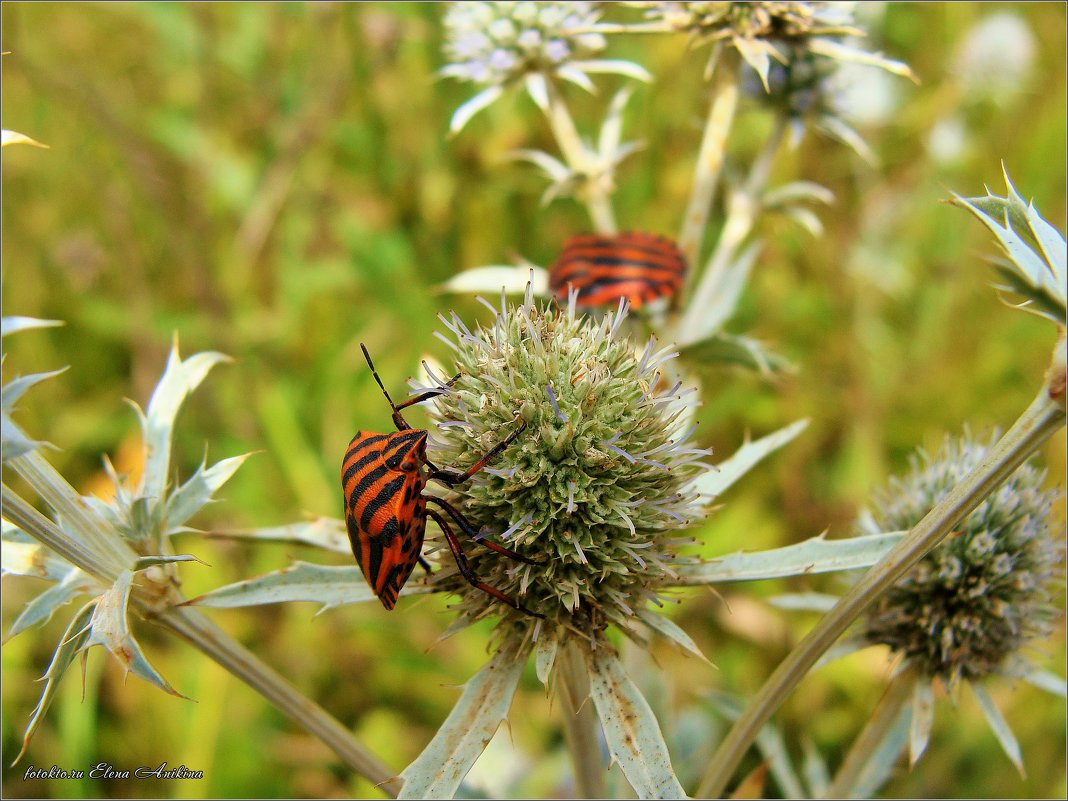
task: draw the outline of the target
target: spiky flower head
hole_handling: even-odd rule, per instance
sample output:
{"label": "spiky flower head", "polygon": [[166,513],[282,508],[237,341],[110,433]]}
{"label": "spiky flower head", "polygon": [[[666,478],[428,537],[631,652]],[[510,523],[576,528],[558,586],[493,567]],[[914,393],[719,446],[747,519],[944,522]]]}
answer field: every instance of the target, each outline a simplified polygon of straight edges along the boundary
{"label": "spiky flower head", "polygon": [[852,20],[852,3],[800,2],[777,0],[758,2],[735,2],[711,0],[707,2],[662,2],[648,3],[647,15],[650,19],[659,20],[675,30],[690,32],[705,40],[715,40],[742,37],[748,39],[764,38],[789,39],[812,35],[847,32]]}
{"label": "spiky flower head", "polygon": [[[959,679],[976,680],[1010,667],[1026,644],[1047,638],[1056,612],[1052,604],[1055,580],[1063,575],[1064,549],[1054,538],[1048,515],[1057,491],[1042,489],[1044,472],[1026,464],[960,523],[958,529],[928,554],[878,602],[866,619],[865,637],[869,642],[886,644],[932,677],[939,677],[951,683]],[[990,448],[966,436],[958,441],[948,440],[934,458],[922,453],[904,478],[894,480],[876,499],[875,522],[883,531],[910,529],[983,458]]]}
{"label": "spiky flower head", "polygon": [[531,72],[551,72],[565,66],[567,62],[591,57],[606,47],[605,37],[598,33],[567,34],[570,29],[588,27],[600,16],[593,2],[458,2],[451,3],[444,17],[446,33],[445,54],[450,64],[442,70],[443,74],[484,85],[506,84]]}
{"label": "spiky flower head", "polygon": [[[517,551],[544,564],[524,565],[492,553],[476,558],[472,549],[472,565],[482,579],[547,618],[543,621],[512,611],[504,621],[527,632],[530,626],[592,638],[613,622],[633,636],[632,621],[674,574],[672,567],[678,564],[679,530],[702,515],[701,499],[691,485],[707,452],[690,444],[688,393],[666,383],[661,366],[675,354],[650,344],[640,351],[619,331],[624,309],[596,321],[575,313],[574,295],[567,307],[536,308],[529,293],[524,304],[511,310],[502,305],[491,326],[470,331],[455,315],[444,323],[451,332],[460,378],[437,402],[434,412],[444,441],[430,454],[436,463],[470,465],[498,441],[519,414],[528,430],[511,445],[495,467],[476,475],[457,500],[471,521]],[[462,594],[461,624],[503,609],[493,598],[453,576],[451,588]]]}

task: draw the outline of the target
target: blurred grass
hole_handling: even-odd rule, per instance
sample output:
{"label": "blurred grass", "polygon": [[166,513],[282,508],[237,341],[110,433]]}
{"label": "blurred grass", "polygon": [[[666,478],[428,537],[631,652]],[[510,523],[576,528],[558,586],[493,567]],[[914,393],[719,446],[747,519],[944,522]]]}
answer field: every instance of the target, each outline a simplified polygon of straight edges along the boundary
{"label": "blurred grass", "polygon": [[[276,525],[310,514],[341,515],[335,468],[356,426],[389,430],[389,414],[362,362],[357,343],[366,342],[388,387],[401,387],[424,352],[448,358],[433,335],[439,310],[485,321],[487,312],[471,299],[435,294],[434,287],[461,269],[522,256],[546,265],[567,235],[587,227],[581,208],[568,200],[540,209],[541,179],[502,157],[515,146],[553,148],[530,100],[512,95],[478,116],[459,137],[446,138],[447,118],[472,90],[433,76],[440,63],[440,7],[427,4],[3,4],[3,123],[52,147],[6,149],[3,170],[4,313],[66,320],[66,327],[22,334],[5,342],[9,374],[72,366],[24,398],[17,418],[27,431],[61,446],[48,456],[77,488],[99,482],[101,452],[117,454],[138,430],[122,398],[146,402],[176,331],[184,354],[219,349],[237,360],[216,370],[182,413],[175,452],[183,477],[197,467],[207,441],[212,459],[259,449],[197,524],[216,529]],[[766,250],[732,329],[764,339],[799,364],[800,373],[771,383],[750,375],[707,368],[699,439],[726,457],[743,439],[809,415],[807,433],[736,487],[698,533],[707,554],[789,543],[827,529],[842,535],[872,487],[902,468],[915,446],[936,447],[945,433],[1007,426],[1035,393],[1053,339],[1047,324],[1006,309],[988,287],[993,244],[983,228],[939,199],[1001,189],[1000,162],[1051,223],[1065,230],[1065,11],[1062,4],[891,4],[870,46],[911,64],[923,84],[897,84],[901,105],[885,126],[865,132],[883,166],[867,169],[842,147],[812,134],[777,162],[776,177],[819,180],[837,195],[818,241],[777,219],[766,223]],[[255,797],[377,795],[367,783],[344,774],[327,751],[200,655],[145,628],[146,650],[156,667],[197,704],[163,696],[93,653],[85,703],[72,676],[21,764],[9,768],[63,621],[54,621],[3,646],[3,793],[13,797]],[[423,747],[485,655],[486,626],[433,645],[450,620],[441,599],[417,599],[390,613],[368,603],[316,616],[308,604],[211,613],[212,617],[339,718],[399,771]],[[785,589],[827,589],[834,580],[815,579],[690,593],[675,617],[721,668],[716,673],[659,646],[644,681],[681,753],[720,727],[700,694],[713,687],[752,694],[807,625],[753,602]],[[1029,778],[1018,778],[966,694],[954,711],[942,700],[932,746],[914,773],[900,772],[888,796],[1064,796],[1064,706],[1022,685],[995,693],[1022,742]],[[667,40],[635,38],[614,43],[616,56],[638,58],[659,77],[632,99],[625,134],[648,145],[621,168],[616,206],[621,226],[673,233],[682,213],[704,108],[698,62]],[[791,744],[806,732],[835,765],[885,685],[889,664],[872,651],[812,675],[779,716]],[[1010,6],[1036,37],[1036,63],[1028,83],[996,100],[966,102],[952,64],[972,25]],[[529,670],[511,713],[513,744],[536,766],[512,792],[550,794],[568,772],[549,704]],[[314,555],[297,546],[242,547],[188,536],[180,545],[213,565],[182,568],[189,595]],[[100,760],[122,769],[165,762],[206,772],[200,782],[111,781],[23,782],[26,766],[86,767]],[[956,157],[936,159],[928,146],[933,128],[949,114],[962,118],[968,141]],[[749,109],[740,118],[731,153],[742,162],[758,147],[767,118]],[[616,84],[605,79],[598,99],[570,92],[579,124],[588,130]],[[4,579],[4,626],[36,588],[29,579]],[[1064,434],[1044,454],[1054,484],[1064,486]],[[1051,669],[1064,676],[1064,622],[1048,650]]]}

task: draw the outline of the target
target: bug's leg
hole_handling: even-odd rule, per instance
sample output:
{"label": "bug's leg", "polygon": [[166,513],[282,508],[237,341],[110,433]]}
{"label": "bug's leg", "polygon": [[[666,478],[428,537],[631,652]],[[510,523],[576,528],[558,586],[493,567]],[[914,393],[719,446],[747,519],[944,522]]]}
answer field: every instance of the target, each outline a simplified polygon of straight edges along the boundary
{"label": "bug's leg", "polygon": [[[400,413],[403,409],[442,394],[445,390],[434,390],[423,393],[407,400],[398,405],[394,403],[379,376],[364,344],[360,343],[361,349],[376,381],[390,405],[393,413],[392,418],[398,430],[402,431],[411,429],[410,425],[404,420]],[[459,373],[446,383],[445,388],[450,387],[460,378]]]}
{"label": "bug's leg", "polygon": [[444,518],[434,510],[428,509],[427,513],[439,526],[453,555],[461,575],[473,586],[496,598],[509,606],[532,616],[544,619],[544,616],[528,609],[518,602],[511,599],[499,590],[480,580],[471,568],[456,536]]}
{"label": "bug's leg", "polygon": [[518,561],[533,565],[544,565],[543,561],[531,559],[486,538],[480,538],[470,523],[454,506],[440,498],[427,495],[425,499],[440,506],[457,524],[466,536],[484,545],[488,548],[496,552]]}
{"label": "bug's leg", "polygon": [[417,559],[419,563],[427,573],[427,574],[431,574],[432,570],[430,565],[425,558],[421,556]]}
{"label": "bug's leg", "polygon": [[519,426],[503,440],[491,449],[465,472],[460,472],[447,469],[436,469],[428,474],[428,479],[435,479],[450,486],[464,482],[480,470],[488,463],[506,449],[526,428],[526,423],[517,415],[515,420],[519,422]]}

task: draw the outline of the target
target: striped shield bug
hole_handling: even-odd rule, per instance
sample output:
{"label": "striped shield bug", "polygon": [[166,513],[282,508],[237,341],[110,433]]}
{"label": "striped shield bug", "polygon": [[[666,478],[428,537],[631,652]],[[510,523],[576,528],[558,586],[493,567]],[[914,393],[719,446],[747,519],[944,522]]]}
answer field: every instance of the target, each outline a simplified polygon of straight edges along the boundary
{"label": "striped shield bug", "polygon": [[550,269],[549,286],[560,299],[567,299],[569,283],[577,292],[576,304],[587,307],[613,305],[622,297],[627,299],[633,309],[652,301],[673,296],[681,287],[686,270],[685,258],[673,241],[665,237],[634,231],[614,235],[582,234],[573,236],[567,240],[561,253]]}
{"label": "striped shield bug", "polygon": [[[438,510],[426,508],[429,502],[440,508],[466,536],[476,539],[493,551],[528,564],[541,564],[487,539],[479,538],[473,527],[450,502],[423,493],[427,480],[436,480],[448,486],[455,486],[466,481],[506,449],[526,429],[526,423],[517,417],[518,426],[465,471],[441,469],[428,460],[426,453],[428,431],[412,428],[403,418],[401,410],[436,396],[447,390],[433,390],[413,397],[398,405],[393,402],[374,367],[366,347],[361,342],[361,349],[375,379],[390,405],[397,432],[385,434],[360,430],[351,440],[343,461],[341,478],[344,495],[345,518],[352,551],[369,585],[388,611],[393,609],[401,589],[418,562],[430,573],[430,566],[421,555],[428,515],[439,525],[461,574],[470,584],[514,608],[537,617],[542,617],[479,579],[471,567],[450,524]],[[458,375],[445,384],[447,389],[459,379]]]}

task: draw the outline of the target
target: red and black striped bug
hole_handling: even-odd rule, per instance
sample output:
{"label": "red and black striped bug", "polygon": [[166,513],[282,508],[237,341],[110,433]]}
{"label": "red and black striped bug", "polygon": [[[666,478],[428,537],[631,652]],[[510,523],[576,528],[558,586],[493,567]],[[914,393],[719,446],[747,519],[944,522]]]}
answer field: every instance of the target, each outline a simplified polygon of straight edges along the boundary
{"label": "red and black striped bug", "polygon": [[638,231],[613,235],[579,234],[568,239],[560,255],[551,267],[549,277],[550,287],[560,299],[566,300],[570,283],[577,292],[576,304],[587,307],[613,305],[622,297],[627,299],[633,309],[657,299],[673,296],[681,287],[687,267],[685,259],[676,244],[668,238]]}
{"label": "red and black striped bug", "polygon": [[[439,506],[468,537],[478,538],[474,528],[453,505],[442,499],[423,493],[427,480],[437,480],[451,487],[463,483],[508,447],[526,429],[526,423],[518,418],[519,426],[464,472],[437,468],[426,456],[427,431],[412,428],[401,415],[401,410],[441,394],[445,389],[425,392],[398,405],[393,402],[377,373],[365,346],[361,342],[361,348],[373,375],[390,405],[397,432],[386,434],[358,430],[351,441],[343,461],[341,478],[344,495],[346,525],[353,553],[369,585],[388,611],[393,609],[401,589],[418,562],[430,573],[430,566],[421,556],[427,517],[437,522],[455,559],[460,572],[469,583],[514,608],[537,617],[541,617],[479,579],[470,566],[450,525],[438,511],[426,508],[428,502]],[[484,538],[479,541],[492,550],[516,560],[531,564],[542,564]],[[445,385],[452,386],[458,378],[458,374]]]}

